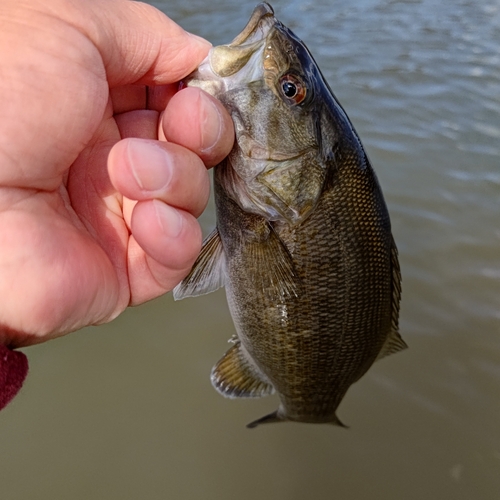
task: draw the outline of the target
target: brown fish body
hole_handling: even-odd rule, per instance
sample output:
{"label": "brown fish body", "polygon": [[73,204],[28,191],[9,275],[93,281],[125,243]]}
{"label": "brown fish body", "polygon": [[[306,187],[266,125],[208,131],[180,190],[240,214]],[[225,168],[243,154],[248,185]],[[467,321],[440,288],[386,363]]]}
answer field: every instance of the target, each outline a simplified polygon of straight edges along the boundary
{"label": "brown fish body", "polygon": [[[245,46],[255,45],[256,32],[264,32],[265,48],[260,56],[264,71],[258,83],[218,86],[212,92],[223,102],[235,121],[237,143],[229,157],[215,169],[214,180],[218,230],[209,237],[193,270],[176,292],[177,297],[206,293],[224,284],[237,333],[235,344],[214,368],[211,383],[226,397],[258,397],[277,391],[281,402],[277,411],[251,424],[284,420],[341,424],[336,415],[337,408],[349,387],[365,373],[376,359],[406,347],[397,332],[400,294],[400,277],[396,249],[391,234],[389,217],[378,182],[357,135],[303,43],[273,17],[269,5],[260,4],[242,34],[226,50],[237,48],[230,71],[220,61],[211,62],[225,78],[237,74],[246,63]],[[304,93],[290,99],[290,82]]]}

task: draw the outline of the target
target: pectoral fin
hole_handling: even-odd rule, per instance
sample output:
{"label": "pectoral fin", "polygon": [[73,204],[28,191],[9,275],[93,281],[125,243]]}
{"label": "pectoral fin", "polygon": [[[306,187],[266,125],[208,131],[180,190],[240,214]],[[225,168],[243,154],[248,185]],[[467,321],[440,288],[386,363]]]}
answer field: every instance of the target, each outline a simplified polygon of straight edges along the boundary
{"label": "pectoral fin", "polygon": [[225,285],[225,256],[221,240],[217,228],[204,241],[200,254],[194,264],[189,274],[173,291],[174,299],[179,300],[188,297],[192,297],[210,293]]}
{"label": "pectoral fin", "polygon": [[231,347],[213,369],[211,375],[211,380],[212,384],[217,391],[224,396],[230,398],[253,398],[266,396],[274,393],[274,387],[268,382],[260,371],[252,362],[248,360],[248,356],[242,350],[240,342],[238,342]]}
{"label": "pectoral fin", "polygon": [[261,289],[267,296],[272,301],[278,300],[284,297],[299,296],[300,281],[295,269],[294,263],[291,255],[287,248],[276,233],[272,226],[266,223],[267,238],[258,242],[249,243],[247,249],[252,268],[260,271],[254,275],[255,280],[254,285],[257,289]]}

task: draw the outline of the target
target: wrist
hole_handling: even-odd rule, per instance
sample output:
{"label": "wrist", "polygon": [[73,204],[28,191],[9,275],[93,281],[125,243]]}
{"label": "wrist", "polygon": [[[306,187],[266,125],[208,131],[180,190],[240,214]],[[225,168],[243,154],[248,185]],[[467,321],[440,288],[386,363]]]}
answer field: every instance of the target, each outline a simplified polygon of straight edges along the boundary
{"label": "wrist", "polygon": [[28,372],[28,360],[23,352],[10,350],[7,346],[0,345],[0,410],[4,408],[15,396],[21,388]]}

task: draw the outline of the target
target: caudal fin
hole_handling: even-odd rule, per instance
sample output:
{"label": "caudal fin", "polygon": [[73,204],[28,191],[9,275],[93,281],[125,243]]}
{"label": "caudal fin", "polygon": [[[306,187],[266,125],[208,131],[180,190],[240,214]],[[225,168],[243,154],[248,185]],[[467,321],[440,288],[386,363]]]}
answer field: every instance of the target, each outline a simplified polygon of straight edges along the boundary
{"label": "caudal fin", "polygon": [[282,422],[284,420],[278,416],[278,410],[276,410],[276,411],[265,416],[250,423],[245,427],[250,428],[254,428],[261,424],[268,423]]}
{"label": "caudal fin", "polygon": [[[250,423],[245,427],[250,428],[254,428],[262,424],[288,421],[291,420],[283,416],[283,412],[279,409],[274,412],[267,415]],[[310,420],[306,419],[302,420],[297,420],[293,419],[293,421],[301,422],[306,423],[328,424],[338,426],[343,428],[347,428],[349,427],[343,424],[337,416],[335,414],[327,419]]]}
{"label": "caudal fin", "polygon": [[338,415],[334,414],[333,419],[326,423],[344,428],[350,428],[344,424],[337,416]]}

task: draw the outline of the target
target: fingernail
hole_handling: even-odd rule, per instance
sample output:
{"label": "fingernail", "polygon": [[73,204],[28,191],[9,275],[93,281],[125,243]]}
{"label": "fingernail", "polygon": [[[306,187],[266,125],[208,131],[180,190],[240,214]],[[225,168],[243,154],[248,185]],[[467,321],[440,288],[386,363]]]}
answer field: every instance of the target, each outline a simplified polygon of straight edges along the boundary
{"label": "fingernail", "polygon": [[222,131],[222,119],[219,111],[216,105],[212,102],[210,98],[202,93],[200,93],[200,99],[202,103],[202,108],[203,116],[201,122],[201,152],[206,153],[216,145],[220,139]]}
{"label": "fingernail", "polygon": [[178,210],[158,200],[153,200],[153,204],[158,221],[163,230],[164,235],[170,238],[174,238],[178,237],[182,229],[184,221]]}
{"label": "fingernail", "polygon": [[162,189],[169,183],[172,173],[172,168],[171,159],[167,152],[158,144],[153,141],[139,140],[129,139],[127,146],[127,151],[130,168],[135,179],[140,188],[146,191],[156,191]]}

